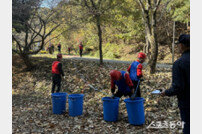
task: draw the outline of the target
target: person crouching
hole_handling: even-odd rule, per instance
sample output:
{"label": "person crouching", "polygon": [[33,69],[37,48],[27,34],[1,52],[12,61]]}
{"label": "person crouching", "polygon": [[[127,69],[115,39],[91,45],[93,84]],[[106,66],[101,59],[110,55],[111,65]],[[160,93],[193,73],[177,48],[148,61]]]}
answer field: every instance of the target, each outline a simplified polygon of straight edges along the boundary
{"label": "person crouching", "polygon": [[[110,72],[111,82],[111,93],[113,94],[112,97],[117,97],[121,98],[124,94],[124,96],[129,96],[130,98],[133,93],[134,93],[133,84],[130,78],[128,73],[125,71],[121,71],[113,70]],[[115,94],[115,84],[118,88],[118,90]]]}

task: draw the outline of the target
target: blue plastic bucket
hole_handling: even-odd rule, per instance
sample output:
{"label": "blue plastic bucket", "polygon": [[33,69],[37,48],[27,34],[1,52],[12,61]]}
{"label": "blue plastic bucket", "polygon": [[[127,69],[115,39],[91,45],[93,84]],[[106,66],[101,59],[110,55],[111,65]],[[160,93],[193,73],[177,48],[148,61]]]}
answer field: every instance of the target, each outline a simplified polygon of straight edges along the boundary
{"label": "blue plastic bucket", "polygon": [[123,101],[127,104],[126,105],[128,116],[129,123],[133,125],[143,125],[145,122],[144,106],[144,98],[138,97],[137,97],[133,100],[132,100],[129,98],[128,98]]}
{"label": "blue plastic bucket", "polygon": [[69,110],[69,115],[75,117],[73,116],[77,116],[82,115],[83,111],[83,100],[84,94],[72,94],[68,96]]}
{"label": "blue plastic bucket", "polygon": [[53,114],[61,114],[65,112],[66,110],[66,99],[67,93],[61,93],[63,92],[59,93],[53,93],[51,94],[52,98],[52,104]]}
{"label": "blue plastic bucket", "polygon": [[103,104],[103,109],[104,119],[105,121],[114,122],[118,120],[119,104],[119,99],[121,99],[117,97],[113,99],[110,97],[104,97],[102,98]]}

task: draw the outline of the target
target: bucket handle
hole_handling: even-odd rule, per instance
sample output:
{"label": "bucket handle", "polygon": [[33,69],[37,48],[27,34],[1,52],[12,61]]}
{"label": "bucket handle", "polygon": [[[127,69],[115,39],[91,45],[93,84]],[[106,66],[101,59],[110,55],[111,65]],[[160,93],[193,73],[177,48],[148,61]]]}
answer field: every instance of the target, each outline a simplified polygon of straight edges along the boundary
{"label": "bucket handle", "polygon": [[138,82],[134,95],[135,96],[134,99],[136,96],[137,90],[139,86],[140,80],[138,80]]}

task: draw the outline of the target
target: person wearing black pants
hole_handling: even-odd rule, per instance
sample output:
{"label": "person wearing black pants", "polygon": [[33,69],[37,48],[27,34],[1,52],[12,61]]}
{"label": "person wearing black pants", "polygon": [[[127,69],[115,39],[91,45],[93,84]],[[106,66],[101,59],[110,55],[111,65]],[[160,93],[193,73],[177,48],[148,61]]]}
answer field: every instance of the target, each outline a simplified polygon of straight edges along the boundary
{"label": "person wearing black pants", "polygon": [[180,112],[181,120],[185,123],[184,126],[183,133],[185,134],[189,134],[190,132],[190,108],[180,108]]}
{"label": "person wearing black pants", "polygon": [[[128,73],[124,71],[122,71],[112,70],[111,72],[110,70],[111,86],[111,93],[113,94],[112,97],[117,97],[121,98],[123,96],[127,96],[131,97],[134,92],[133,85],[133,84]],[[118,89],[116,93],[115,94],[115,89],[117,85]]]}
{"label": "person wearing black pants", "polygon": [[54,93],[55,89],[56,85],[57,87],[56,93],[57,92],[59,92],[61,88],[61,75],[56,74],[52,74],[52,83],[53,81],[52,86],[52,93]]}
{"label": "person wearing black pants", "polygon": [[79,49],[80,57],[82,57],[83,47],[82,41],[79,46]]}
{"label": "person wearing black pants", "polygon": [[58,47],[58,51],[60,54],[61,50],[61,44],[59,43],[57,47]]}
{"label": "person wearing black pants", "polygon": [[[131,80],[132,80],[134,86],[134,90],[136,90],[136,88],[138,89],[137,90],[136,94],[133,95],[132,99],[135,97],[141,97],[140,87],[140,83],[139,82],[139,86],[138,83],[141,79],[143,75],[142,70],[143,69],[142,62],[143,64],[146,58],[146,55],[144,53],[140,52],[139,54],[138,52],[138,59],[131,64],[127,70],[129,72]],[[137,88],[137,85],[139,87]]]}
{"label": "person wearing black pants", "polygon": [[190,35],[184,34],[183,34],[179,37],[177,45],[181,54],[182,54],[180,58],[174,62],[172,70],[172,85],[169,90],[168,88],[167,90],[164,89],[161,94],[163,96],[177,96],[178,100],[178,106],[180,111],[181,119],[184,123],[183,133],[186,134],[190,134]]}
{"label": "person wearing black pants", "polygon": [[56,92],[60,92],[61,86],[61,80],[62,78],[60,77],[64,76],[64,73],[62,67],[62,63],[60,62],[62,59],[62,54],[58,54],[57,57],[57,61],[54,61],[52,64],[52,93],[53,93],[55,92],[55,88],[57,85],[57,90]]}

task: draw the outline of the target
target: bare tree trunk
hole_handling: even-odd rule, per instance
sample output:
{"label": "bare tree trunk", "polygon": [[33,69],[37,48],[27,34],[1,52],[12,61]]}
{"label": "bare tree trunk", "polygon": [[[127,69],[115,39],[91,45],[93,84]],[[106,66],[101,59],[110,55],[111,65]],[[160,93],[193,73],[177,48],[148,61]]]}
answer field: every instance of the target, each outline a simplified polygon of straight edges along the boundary
{"label": "bare tree trunk", "polygon": [[100,24],[100,16],[98,16],[96,17],[97,23],[98,32],[99,40],[99,48],[100,60],[100,64],[103,64],[103,60],[102,49],[102,32]]}
{"label": "bare tree trunk", "polygon": [[152,23],[150,29],[151,27],[151,31],[149,35],[147,35],[149,42],[151,46],[151,57],[149,63],[149,64],[150,70],[149,68],[150,74],[154,74],[156,70],[156,65],[158,54],[158,44],[157,40],[156,27],[156,12],[154,12],[151,17],[152,19]]}
{"label": "bare tree trunk", "polygon": [[155,0],[152,2],[148,0],[146,3],[146,6],[143,0],[138,0],[138,2],[141,7],[142,11],[143,19],[145,26],[146,37],[148,38],[148,41],[151,48],[148,47],[148,51],[150,48],[151,56],[148,64],[149,66],[150,74],[154,74],[155,72],[158,53],[158,46],[156,32],[156,18],[157,8],[159,7],[161,0]]}
{"label": "bare tree trunk", "polygon": [[174,20],[173,27],[173,36],[172,49],[172,65],[174,62],[174,47],[175,35],[175,22]]}
{"label": "bare tree trunk", "polygon": [[[148,60],[150,60],[150,44],[148,40],[148,37],[146,35],[145,38],[146,43],[144,47],[144,51],[143,49],[144,53],[146,53]],[[146,32],[146,34],[147,34],[147,33]]]}
{"label": "bare tree trunk", "polygon": [[149,68],[150,74],[154,74],[156,70],[156,65],[158,53],[158,44],[157,44],[155,35],[150,35],[148,38],[151,45],[151,56],[148,64],[149,66]]}
{"label": "bare tree trunk", "polygon": [[28,55],[26,54],[20,54],[20,56],[23,60],[25,64],[28,71],[32,70],[34,67],[34,66],[31,61]]}

